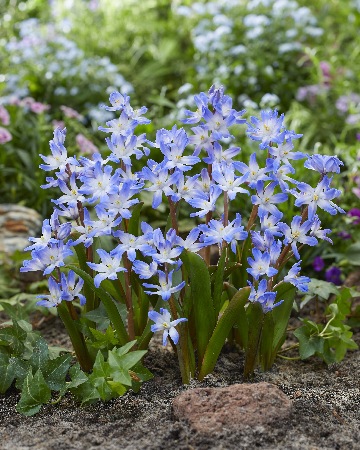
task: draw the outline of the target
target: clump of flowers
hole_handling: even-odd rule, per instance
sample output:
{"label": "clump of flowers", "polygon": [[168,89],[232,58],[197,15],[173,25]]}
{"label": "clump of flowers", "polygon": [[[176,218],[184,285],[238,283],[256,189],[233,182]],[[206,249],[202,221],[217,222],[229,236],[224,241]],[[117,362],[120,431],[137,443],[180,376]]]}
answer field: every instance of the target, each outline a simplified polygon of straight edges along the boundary
{"label": "clump of flowers", "polygon": [[[324,31],[319,27],[314,13],[308,8],[293,0],[287,1],[269,0],[265,1],[249,0],[241,2],[235,1],[216,1],[183,3],[176,8],[176,13],[192,24],[191,34],[195,52],[195,63],[199,82],[209,83],[210,79],[227,86],[239,97],[239,101],[246,107],[269,107],[287,103],[290,96],[293,98],[293,86],[302,84],[307,69],[304,65],[293,72],[288,69],[303,55],[305,47],[319,38]],[[288,84],[292,87],[286,93],[282,88]],[[271,41],[271,46],[266,44]],[[276,36],[275,40],[270,36]]]}
{"label": "clump of flowers", "polygon": [[[146,349],[153,332],[163,332],[163,343],[170,341],[177,353],[184,384],[196,375],[200,380],[212,371],[224,343],[230,335],[246,352],[245,375],[252,375],[258,358],[263,369],[270,368],[283,341],[296,289],[306,293],[310,278],[301,275],[301,251],[304,246],[315,246],[322,240],[331,241],[328,235],[331,230],[321,228],[321,213],[335,214],[344,212],[334,201],[341,193],[332,186],[332,173],[339,173],[342,163],[336,156],[308,155],[295,150],[296,142],[301,135],[285,128],[284,115],[274,111],[262,111],[259,117],[245,118],[245,110],[237,111],[223,89],[212,86],[207,93],[202,92],[195,97],[197,111],[186,111],[185,126],[157,130],[155,143],[135,131],[138,126],[148,124],[145,107],[133,109],[128,95],[112,92],[107,110],[117,112],[119,117],[98,128],[109,136],[105,139],[109,150],[104,154],[94,153],[92,157],[69,157],[65,145],[66,129],[56,129],[50,144],[52,155],[43,157],[42,170],[52,172],[43,188],[57,187],[60,193],[50,220],[44,220],[42,237],[30,239],[31,258],[23,263],[22,272],[41,270],[49,279],[50,295],[42,295],[39,304],[50,307],[56,306],[68,330],[83,370],[91,370],[93,362],[87,349],[96,333],[97,314],[105,314],[115,331],[114,346],[136,341],[138,349]],[[161,208],[169,214],[166,228],[157,228],[140,219],[143,203],[150,194],[153,209]],[[241,158],[241,149],[235,145],[234,131],[243,127],[249,139],[258,146],[248,161]],[[318,173],[318,182],[314,187],[295,178],[298,164]],[[181,230],[180,223],[184,217],[194,222],[188,234]],[[242,198],[242,204],[251,204],[251,210],[232,211]],[[82,319],[73,303],[77,298],[83,307]],[[134,160],[144,160],[142,170],[134,170]],[[210,262],[210,249],[216,250],[216,265]],[[284,212],[290,207],[296,211],[289,221]],[[151,148],[157,148],[158,160],[152,159]]]}

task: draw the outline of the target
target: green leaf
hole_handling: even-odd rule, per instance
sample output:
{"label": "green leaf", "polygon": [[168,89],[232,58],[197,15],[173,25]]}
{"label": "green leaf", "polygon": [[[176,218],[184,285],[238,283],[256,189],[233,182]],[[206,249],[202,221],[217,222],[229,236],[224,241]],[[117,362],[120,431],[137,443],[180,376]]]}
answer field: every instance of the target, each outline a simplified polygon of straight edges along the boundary
{"label": "green leaf", "polygon": [[129,233],[135,235],[133,236],[138,236],[139,234],[139,230],[140,216],[142,208],[144,203],[143,202],[139,202],[133,206],[131,213],[131,218],[129,219],[128,232]]}
{"label": "green leaf", "polygon": [[246,287],[241,289],[234,295],[227,308],[219,320],[208,344],[206,350],[200,369],[199,378],[200,382],[207,374],[211,373],[214,368],[221,350],[231,329],[236,321],[239,315],[248,299],[250,292],[250,288]]}
{"label": "green leaf", "polygon": [[115,392],[120,396],[124,395],[127,392],[128,388],[124,386],[121,382],[109,380],[107,382],[111,389],[111,390]]}
{"label": "green leaf", "polygon": [[104,333],[98,330],[91,328],[90,329],[90,330],[92,334],[95,339],[91,344],[94,348],[102,349],[103,348],[108,349],[114,347],[118,342],[113,329],[109,324],[109,326]]}
{"label": "green leaf", "polygon": [[101,400],[106,401],[110,400],[112,397],[112,390],[109,386],[106,379],[110,376],[110,371],[109,364],[105,360],[100,350],[96,357],[92,374],[88,377],[91,382],[97,389],[100,395]]}
{"label": "green leaf", "polygon": [[103,304],[104,303],[100,303],[99,307],[86,313],[82,316],[97,324],[99,330],[101,330],[105,329],[109,326],[110,322],[105,308]]}
{"label": "green leaf", "polygon": [[273,348],[274,336],[274,321],[273,317],[272,312],[267,312],[269,313],[265,314],[260,343],[260,349],[259,353],[260,363],[263,371],[266,371],[270,369],[273,363],[274,359],[274,352]]}
{"label": "green leaf", "polygon": [[49,357],[48,346],[45,340],[41,337],[36,341],[33,351],[32,355],[29,361],[34,370],[43,369],[49,360]]}
{"label": "green leaf", "polygon": [[246,350],[245,359],[244,375],[245,379],[252,376],[255,368],[258,357],[259,350],[261,341],[262,330],[265,316],[262,310],[262,308],[259,302],[249,303],[246,313],[248,318],[249,326],[248,342]]}
{"label": "green leaf", "polygon": [[71,391],[75,396],[78,400],[80,400],[82,405],[84,404],[93,403],[97,401],[101,398],[99,393],[97,389],[92,383],[89,379],[87,381],[81,384],[77,387],[71,389]]}
{"label": "green leaf", "polygon": [[130,352],[130,353],[118,355],[120,354],[118,352],[116,348],[115,352],[119,357],[121,361],[122,366],[125,370],[129,370],[130,369],[138,363],[144,356],[147,352],[147,350],[138,350]]}
{"label": "green leaf", "polygon": [[[233,326],[233,331],[235,340],[241,349],[245,349],[247,345],[248,335],[248,330],[249,326],[245,308],[246,300],[241,307],[240,305],[237,314],[237,318]],[[226,282],[225,288],[230,302],[232,298],[238,291],[235,287],[227,283]]]}
{"label": "green leaf", "polygon": [[111,296],[103,289],[101,287],[97,288],[95,286],[93,280],[87,273],[75,266],[69,265],[68,267],[80,276],[89,287],[94,291],[104,304],[106,311],[118,334],[119,342],[123,345],[130,340],[121,317],[119,313],[118,309]]}
{"label": "green leaf", "polygon": [[228,250],[227,248],[223,250],[220,259],[219,259],[215,276],[213,291],[213,299],[215,314],[215,318],[217,318],[221,308],[221,303],[223,288],[224,281],[224,277],[225,261]]}
{"label": "green leaf", "polygon": [[16,407],[17,411],[25,415],[30,416],[36,414],[40,409],[42,404],[46,403],[50,400],[51,396],[51,391],[49,387],[46,383],[44,379],[43,374],[39,368],[33,377],[31,368],[25,379],[22,388],[21,397]]}
{"label": "green leaf", "polygon": [[327,301],[331,294],[338,295],[339,293],[339,289],[332,283],[321,280],[315,279],[311,279],[310,283],[308,285],[309,290],[307,294],[307,295],[311,295],[313,297],[318,296]]}
{"label": "green leaf", "polygon": [[360,242],[357,242],[349,246],[345,254],[346,259],[350,261],[352,265],[358,266],[359,264],[360,266]]}
{"label": "green leaf", "polygon": [[124,369],[121,358],[115,352],[109,351],[108,358],[108,362],[111,369],[111,370],[110,374],[114,381],[121,383],[128,386],[131,386],[132,382],[128,369]]}
{"label": "green leaf", "polygon": [[272,346],[273,350],[273,361],[275,358],[277,353],[281,347],[286,337],[286,331],[288,324],[292,308],[293,308],[296,288],[289,283],[282,283],[275,291],[277,292],[276,301],[285,300],[282,304],[274,308],[271,312],[272,317],[274,322],[274,327],[273,342]]}
{"label": "green leaf", "polygon": [[43,368],[44,377],[47,383],[51,390],[57,391],[61,390],[65,383],[65,378],[69,369],[72,359],[72,355],[62,355],[55,359],[47,361]]}
{"label": "green leaf", "polygon": [[199,255],[191,252],[184,251],[181,256],[181,258],[185,266],[190,279],[191,294],[194,318],[196,325],[195,330],[199,362],[202,362],[206,349],[213,332],[216,322],[215,312],[213,302],[211,295],[211,284],[209,272],[205,262]]}
{"label": "green leaf", "polygon": [[121,347],[116,349],[116,353],[119,357],[120,356],[124,355],[129,352],[132,347],[136,344],[136,340],[129,342],[124,345]]}
{"label": "green leaf", "polygon": [[70,389],[75,388],[88,381],[88,377],[81,369],[79,364],[78,363],[76,364],[70,368],[69,373],[71,380],[70,382],[67,382],[67,389]]}
{"label": "green leaf", "polygon": [[0,340],[10,346],[12,354],[19,356],[22,354],[25,348],[24,344],[27,334],[18,324],[17,321],[13,320],[13,325],[8,327],[2,328],[0,330]]}
{"label": "green leaf", "polygon": [[315,354],[316,353],[322,354],[324,350],[324,339],[318,336],[311,334],[311,330],[305,325],[293,331],[295,335],[299,341],[299,353],[301,359],[306,359]]}
{"label": "green leaf", "polygon": [[4,354],[0,354],[0,394],[4,394],[11,385],[15,378],[15,368],[13,363],[12,362],[13,359]]}
{"label": "green leaf", "polygon": [[16,385],[15,385],[17,389],[21,389],[22,386],[29,370],[31,366],[29,362],[22,359],[21,358],[13,357],[14,358],[10,358],[10,362],[13,366],[14,368],[16,381]]}

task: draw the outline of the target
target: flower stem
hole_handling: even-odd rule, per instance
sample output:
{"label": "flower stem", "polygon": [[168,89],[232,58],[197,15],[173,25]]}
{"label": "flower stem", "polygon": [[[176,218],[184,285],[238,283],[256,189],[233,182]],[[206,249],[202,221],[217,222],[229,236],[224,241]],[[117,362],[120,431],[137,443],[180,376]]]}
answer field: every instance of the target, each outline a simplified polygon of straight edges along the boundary
{"label": "flower stem", "polygon": [[124,272],[125,282],[125,297],[126,305],[128,313],[128,329],[130,340],[134,340],[135,338],[134,310],[133,309],[132,299],[131,276],[131,263],[126,254],[123,255],[124,267],[126,268],[126,272]]}
{"label": "flower stem", "polygon": [[83,334],[79,330],[76,324],[78,317],[75,308],[71,302],[66,302],[66,307],[63,301],[57,307],[58,313],[64,324],[68,333],[74,349],[76,356],[81,367],[85,372],[90,372],[93,366],[93,362],[88,351],[85,340]]}

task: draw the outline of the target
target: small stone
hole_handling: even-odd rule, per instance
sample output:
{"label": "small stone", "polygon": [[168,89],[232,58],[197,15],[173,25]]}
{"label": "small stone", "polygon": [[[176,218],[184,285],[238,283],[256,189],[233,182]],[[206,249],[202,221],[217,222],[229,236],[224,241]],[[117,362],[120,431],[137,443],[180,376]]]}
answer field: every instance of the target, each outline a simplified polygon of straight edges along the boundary
{"label": "small stone", "polygon": [[26,246],[30,245],[28,238],[32,236],[36,236],[41,233],[42,219],[39,213],[32,209],[22,206],[14,204],[0,204],[0,252],[11,254],[18,250],[22,251]]}
{"label": "small stone", "polygon": [[264,382],[253,384],[237,384],[222,388],[201,388],[191,389],[182,393],[173,400],[173,408],[175,416],[180,420],[186,420],[192,428],[201,433],[211,433],[220,431],[224,428],[238,430],[248,426],[262,426],[281,421],[290,415],[292,402],[277,386]]}
{"label": "small stone", "polygon": [[295,398],[300,398],[302,396],[302,392],[298,390],[298,392],[297,390],[294,394]]}

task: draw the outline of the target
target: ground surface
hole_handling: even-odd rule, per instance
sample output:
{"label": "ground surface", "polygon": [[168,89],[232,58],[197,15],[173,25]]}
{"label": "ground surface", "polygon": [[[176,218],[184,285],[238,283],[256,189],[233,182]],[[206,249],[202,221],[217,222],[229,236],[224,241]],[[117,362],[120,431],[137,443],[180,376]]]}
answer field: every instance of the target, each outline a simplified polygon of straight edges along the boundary
{"label": "ground surface", "polygon": [[[0,448],[5,450],[65,450],[80,449],[93,450],[97,449],[112,450],[172,449],[177,450],[204,449],[295,449],[318,450],[337,449],[345,450],[360,449],[360,351],[348,353],[343,362],[327,367],[315,358],[304,362],[278,359],[271,373],[257,373],[254,382],[267,381],[278,386],[293,402],[292,412],[288,418],[270,426],[244,427],[235,433],[224,428],[221,432],[211,435],[197,434],[184,422],[175,419],[172,408],[172,399],[183,390],[204,386],[219,387],[242,382],[243,358],[231,350],[223,352],[214,372],[203,383],[193,382],[190,387],[182,387],[175,356],[169,351],[155,347],[146,357],[145,364],[154,373],[154,379],[146,383],[137,395],[130,393],[106,404],[101,403],[81,408],[76,405],[69,396],[56,406],[45,406],[39,414],[33,417],[23,417],[14,410],[19,397],[14,391],[0,397]],[[59,334],[58,327],[52,324],[48,329],[48,339],[58,338],[63,346],[67,341]],[[355,337],[360,345],[360,332]]]}

